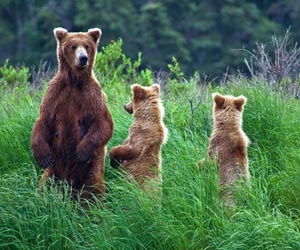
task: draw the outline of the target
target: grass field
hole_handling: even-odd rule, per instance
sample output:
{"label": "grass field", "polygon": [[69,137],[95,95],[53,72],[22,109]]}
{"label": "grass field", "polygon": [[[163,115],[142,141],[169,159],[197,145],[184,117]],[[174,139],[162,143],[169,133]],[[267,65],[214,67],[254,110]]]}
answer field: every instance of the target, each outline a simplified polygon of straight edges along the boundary
{"label": "grass field", "polygon": [[[196,87],[193,80],[168,83],[162,96],[165,108],[165,123],[169,131],[168,143],[163,147],[163,199],[161,204],[154,201],[140,190],[135,184],[127,182],[124,174],[111,168],[107,158],[105,177],[107,192],[103,203],[90,204],[90,209],[82,209],[78,202],[70,202],[67,187],[63,186],[63,190],[53,187],[44,193],[38,192],[36,186],[42,171],[33,158],[30,149],[30,136],[44,90],[38,91],[30,95],[27,86],[2,89],[0,97],[0,185],[0,249],[231,249],[300,249],[300,224],[299,215],[300,201],[298,197],[300,192],[300,109],[299,100],[271,90],[261,81],[257,79],[250,80],[235,77],[224,87]],[[239,186],[238,207],[230,209],[225,209],[218,196],[218,168],[212,164],[204,171],[200,171],[194,164],[205,156],[212,123],[212,99],[210,95],[214,92],[236,95],[242,94],[249,99],[245,107],[243,128],[251,141],[249,148],[249,159],[252,186],[250,190]],[[114,134],[108,145],[108,150],[125,139],[133,118],[123,110],[123,106],[130,98],[130,84],[110,84],[107,78],[102,84],[106,94],[115,125]]]}

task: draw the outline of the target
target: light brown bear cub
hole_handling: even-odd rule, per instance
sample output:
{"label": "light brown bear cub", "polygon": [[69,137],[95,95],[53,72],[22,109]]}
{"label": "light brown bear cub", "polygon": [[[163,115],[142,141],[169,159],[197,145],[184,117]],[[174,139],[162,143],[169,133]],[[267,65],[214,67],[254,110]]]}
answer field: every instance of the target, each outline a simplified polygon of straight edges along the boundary
{"label": "light brown bear cub", "polygon": [[161,172],[161,152],[162,146],[167,140],[167,129],[163,122],[164,110],[160,98],[160,85],[154,84],[149,87],[143,87],[137,84],[133,84],[131,88],[133,96],[131,102],[125,105],[125,109],[130,113],[133,113],[134,121],[130,129],[128,138],[122,143],[124,144],[112,148],[110,152],[111,167],[118,167],[120,163],[125,170],[129,172],[140,185],[146,190],[148,189],[147,184],[149,180],[156,180],[160,183],[162,181]]}
{"label": "light brown bear cub", "polygon": [[97,28],[91,29],[86,32],[73,33],[61,28],[55,28],[54,33],[57,43],[58,72],[50,82],[40,107],[40,113],[32,132],[31,143],[31,147],[34,157],[39,164],[45,171],[39,184],[43,184],[49,177],[54,177],[54,179],[66,181],[72,188],[75,197],[80,193],[82,198],[90,198],[94,194],[102,196],[105,191],[104,176],[104,162],[106,151],[106,145],[112,135],[113,129],[113,121],[106,102],[106,97],[94,75],[93,68],[99,40],[101,35],[101,30]]}
{"label": "light brown bear cub", "polygon": [[242,129],[242,117],[244,105],[246,104],[247,99],[243,96],[235,97],[228,95],[223,96],[218,93],[214,93],[213,96],[214,101],[213,112],[213,131],[209,141],[209,146],[208,153],[211,159],[216,159],[219,165],[220,178],[219,181],[221,188],[223,188],[225,204],[228,205],[234,203],[233,198],[233,194],[229,187],[237,181],[241,179],[249,180],[250,176],[248,168],[248,163],[247,148],[250,141]]}

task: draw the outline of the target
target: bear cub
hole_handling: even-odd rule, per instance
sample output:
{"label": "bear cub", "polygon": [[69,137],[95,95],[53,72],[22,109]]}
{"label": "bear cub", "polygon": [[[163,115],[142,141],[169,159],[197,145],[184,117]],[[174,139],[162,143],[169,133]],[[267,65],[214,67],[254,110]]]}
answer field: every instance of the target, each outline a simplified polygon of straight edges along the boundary
{"label": "bear cub", "polygon": [[225,205],[229,205],[234,203],[234,193],[231,187],[237,180],[249,180],[250,176],[248,168],[248,163],[247,148],[250,141],[242,129],[242,117],[244,106],[247,102],[247,98],[243,96],[234,97],[229,95],[224,96],[218,93],[214,93],[213,96],[214,101],[213,110],[213,131],[210,138],[208,153],[211,159],[215,159],[219,165],[219,170],[220,176],[219,183],[221,187],[222,196],[224,196]]}
{"label": "bear cub", "polygon": [[82,198],[90,198],[92,193],[101,195],[105,192],[104,175],[104,162],[106,151],[106,145],[112,135],[113,129],[113,121],[106,102],[106,97],[93,73],[93,68],[99,40],[101,35],[101,30],[97,28],[91,29],[86,32],[72,33],[63,28],[55,28],[54,33],[57,43],[57,49],[58,69],[56,75],[49,83],[41,104],[39,116],[33,128],[31,139],[31,147],[34,157],[41,167],[45,169],[44,173],[40,181],[40,186],[50,177],[54,177],[54,179],[66,181],[70,185],[76,197],[80,191]]}
{"label": "bear cub", "polygon": [[113,147],[110,151],[111,166],[115,168],[121,164],[124,169],[129,172],[145,191],[153,191],[153,188],[148,185],[152,180],[157,181],[158,186],[162,182],[161,170],[161,152],[162,146],[167,140],[167,129],[163,122],[164,110],[160,97],[160,87],[157,83],[149,87],[143,87],[138,84],[133,84],[131,88],[133,96],[131,102],[125,105],[126,111],[133,114],[134,118],[134,121],[130,129],[128,137],[121,145]]}

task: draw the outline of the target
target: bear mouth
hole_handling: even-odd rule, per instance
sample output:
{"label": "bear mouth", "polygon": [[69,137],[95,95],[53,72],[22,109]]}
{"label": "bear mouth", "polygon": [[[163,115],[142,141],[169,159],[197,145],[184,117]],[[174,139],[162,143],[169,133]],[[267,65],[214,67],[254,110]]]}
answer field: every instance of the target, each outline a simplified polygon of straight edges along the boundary
{"label": "bear mouth", "polygon": [[77,62],[76,64],[77,68],[82,69],[83,69],[87,68],[88,64],[89,63]]}
{"label": "bear mouth", "polygon": [[77,67],[83,69],[87,67],[87,64],[79,64],[81,63],[77,64]]}

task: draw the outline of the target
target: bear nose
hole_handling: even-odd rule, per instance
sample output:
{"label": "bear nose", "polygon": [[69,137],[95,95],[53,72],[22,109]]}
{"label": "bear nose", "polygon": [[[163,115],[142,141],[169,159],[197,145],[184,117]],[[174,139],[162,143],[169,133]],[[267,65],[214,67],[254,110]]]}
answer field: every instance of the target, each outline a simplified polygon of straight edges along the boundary
{"label": "bear nose", "polygon": [[88,59],[87,55],[83,54],[85,53],[81,53],[80,52],[79,57],[80,66],[85,66],[87,63]]}
{"label": "bear nose", "polygon": [[126,103],[124,106],[124,109],[130,114],[134,113],[133,112],[133,110],[127,107]]}

